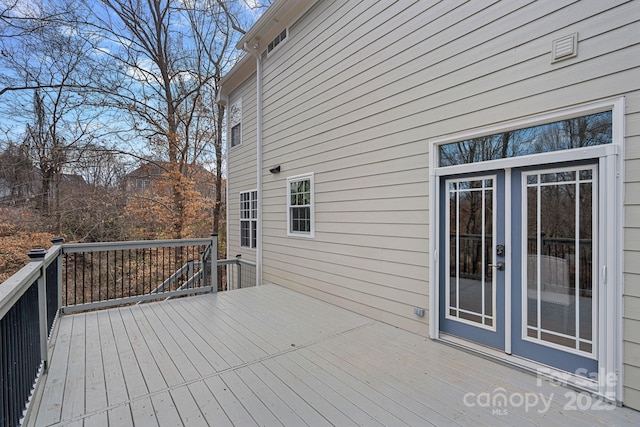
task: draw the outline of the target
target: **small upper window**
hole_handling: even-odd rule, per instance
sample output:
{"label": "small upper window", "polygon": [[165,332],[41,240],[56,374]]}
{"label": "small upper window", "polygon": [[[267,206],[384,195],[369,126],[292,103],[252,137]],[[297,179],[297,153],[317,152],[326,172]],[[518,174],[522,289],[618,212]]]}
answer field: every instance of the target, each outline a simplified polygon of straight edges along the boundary
{"label": "small upper window", "polygon": [[285,40],[287,39],[288,35],[288,29],[285,29],[269,43],[267,49],[267,54],[271,53],[277,47]]}
{"label": "small upper window", "polygon": [[314,187],[313,174],[307,174],[287,178],[288,235],[314,237],[315,230],[314,223]]}
{"label": "small upper window", "polygon": [[242,101],[241,99],[232,104],[229,110],[230,142],[232,148],[242,143]]}

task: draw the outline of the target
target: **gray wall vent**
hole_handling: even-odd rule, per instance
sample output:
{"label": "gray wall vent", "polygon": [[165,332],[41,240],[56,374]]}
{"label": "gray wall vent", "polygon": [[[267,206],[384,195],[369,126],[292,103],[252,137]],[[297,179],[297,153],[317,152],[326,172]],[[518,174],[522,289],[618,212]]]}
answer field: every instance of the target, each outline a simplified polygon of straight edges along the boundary
{"label": "gray wall vent", "polygon": [[577,49],[578,33],[573,33],[573,34],[554,40],[552,44],[552,63],[563,60],[575,57],[577,56]]}

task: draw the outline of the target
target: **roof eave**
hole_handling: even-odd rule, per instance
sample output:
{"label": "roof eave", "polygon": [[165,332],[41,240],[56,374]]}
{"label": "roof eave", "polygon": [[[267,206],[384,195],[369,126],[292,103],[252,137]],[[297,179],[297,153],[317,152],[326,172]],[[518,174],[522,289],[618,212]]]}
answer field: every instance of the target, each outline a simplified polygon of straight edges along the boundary
{"label": "roof eave", "polygon": [[[253,54],[261,54],[266,48],[268,43],[280,33],[283,29],[288,27],[295,22],[315,4],[318,0],[275,0],[258,20],[236,44],[236,49]],[[256,66],[250,55],[245,55],[224,77],[220,82],[221,89],[218,102],[225,103],[229,94],[255,72]]]}

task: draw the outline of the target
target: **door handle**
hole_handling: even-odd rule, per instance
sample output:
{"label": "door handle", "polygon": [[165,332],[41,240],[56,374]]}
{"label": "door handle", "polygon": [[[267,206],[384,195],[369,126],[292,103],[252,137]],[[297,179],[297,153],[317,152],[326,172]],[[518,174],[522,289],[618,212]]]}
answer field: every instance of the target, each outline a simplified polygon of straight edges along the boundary
{"label": "door handle", "polygon": [[502,262],[498,262],[495,264],[488,264],[488,266],[495,268],[499,271],[503,271],[505,267],[504,263]]}

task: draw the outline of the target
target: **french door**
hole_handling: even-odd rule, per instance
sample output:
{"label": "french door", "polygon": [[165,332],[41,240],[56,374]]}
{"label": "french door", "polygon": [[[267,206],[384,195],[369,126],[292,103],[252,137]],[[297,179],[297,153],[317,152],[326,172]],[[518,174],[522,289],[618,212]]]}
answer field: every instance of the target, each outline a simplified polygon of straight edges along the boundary
{"label": "french door", "polygon": [[597,354],[598,213],[597,164],[572,163],[559,165],[494,171],[445,177],[440,180],[440,260],[439,266],[440,288],[439,325],[442,332],[587,377],[598,369]]}

